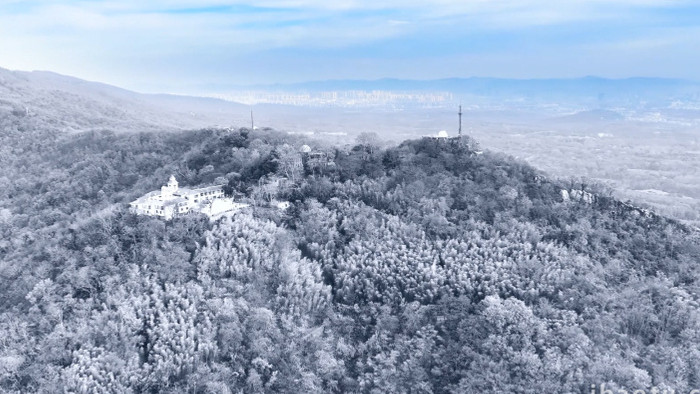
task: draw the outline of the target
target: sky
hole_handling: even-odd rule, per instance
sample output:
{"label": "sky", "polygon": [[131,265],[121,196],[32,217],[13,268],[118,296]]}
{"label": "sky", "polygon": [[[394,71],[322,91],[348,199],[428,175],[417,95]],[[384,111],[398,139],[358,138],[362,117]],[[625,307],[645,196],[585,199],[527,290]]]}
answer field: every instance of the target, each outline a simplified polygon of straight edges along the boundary
{"label": "sky", "polygon": [[0,67],[18,70],[47,70],[124,87],[141,92],[204,93],[223,91],[234,85],[272,84],[334,79],[375,79],[382,78],[433,79],[453,77],[562,78],[589,76],[616,78],[643,76],[700,80],[700,2],[693,0],[457,0],[371,0],[264,0],[260,1],[190,0],[0,0]]}

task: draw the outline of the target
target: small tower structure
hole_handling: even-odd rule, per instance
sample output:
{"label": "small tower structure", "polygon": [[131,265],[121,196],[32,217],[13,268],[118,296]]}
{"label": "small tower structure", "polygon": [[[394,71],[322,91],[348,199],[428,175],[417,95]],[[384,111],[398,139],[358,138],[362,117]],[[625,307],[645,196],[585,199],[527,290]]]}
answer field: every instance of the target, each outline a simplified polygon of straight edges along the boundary
{"label": "small tower structure", "polygon": [[462,106],[460,103],[458,115],[459,115],[459,123],[458,136],[461,137],[462,135]]}
{"label": "small tower structure", "polygon": [[178,182],[174,176],[175,175],[171,175],[167,184],[161,187],[161,195],[163,198],[167,198],[172,197],[174,193],[178,191],[179,186]]}

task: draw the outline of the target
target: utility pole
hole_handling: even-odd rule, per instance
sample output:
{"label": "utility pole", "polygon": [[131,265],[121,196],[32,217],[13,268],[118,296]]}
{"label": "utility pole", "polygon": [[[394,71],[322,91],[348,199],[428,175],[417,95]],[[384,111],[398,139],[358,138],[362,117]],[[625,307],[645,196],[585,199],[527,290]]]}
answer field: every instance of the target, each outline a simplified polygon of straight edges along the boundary
{"label": "utility pole", "polygon": [[458,115],[459,115],[459,129],[458,134],[460,138],[462,135],[462,107],[460,103]]}

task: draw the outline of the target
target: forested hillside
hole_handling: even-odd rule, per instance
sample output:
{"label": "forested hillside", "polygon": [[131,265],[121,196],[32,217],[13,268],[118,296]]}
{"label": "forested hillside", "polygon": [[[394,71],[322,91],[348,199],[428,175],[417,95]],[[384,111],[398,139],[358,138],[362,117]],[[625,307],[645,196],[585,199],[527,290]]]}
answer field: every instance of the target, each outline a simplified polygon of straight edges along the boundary
{"label": "forested hillside", "polygon": [[227,126],[232,122],[246,121],[249,108],[240,104],[207,98],[167,95],[140,94],[105,84],[87,81],[54,73],[37,71],[33,72],[12,71],[0,68],[0,114],[10,113],[14,116],[28,118],[32,124],[40,124],[42,129],[53,129],[68,133],[90,130],[147,131],[178,130],[201,127],[208,127],[219,124]]}
{"label": "forested hillside", "polygon": [[[5,392],[146,393],[307,393],[350,392],[365,393],[590,392],[591,386],[605,383],[607,388],[672,388],[680,392],[700,387],[700,305],[698,299],[700,244],[697,232],[670,220],[619,203],[595,185],[568,184],[551,180],[523,162],[487,151],[476,155],[466,143],[421,139],[382,149],[369,142],[324,150],[335,165],[292,164],[304,141],[273,131],[209,130],[168,133],[130,133],[92,132],[70,135],[35,128],[24,115],[8,113],[0,119],[0,366],[0,390]],[[174,173],[183,186],[225,182],[229,193],[251,204],[251,208],[215,222],[194,214],[168,221],[129,213],[126,203],[165,182]],[[592,202],[562,199],[561,189],[585,190],[597,196]],[[287,210],[276,209],[273,201],[291,201]]]}

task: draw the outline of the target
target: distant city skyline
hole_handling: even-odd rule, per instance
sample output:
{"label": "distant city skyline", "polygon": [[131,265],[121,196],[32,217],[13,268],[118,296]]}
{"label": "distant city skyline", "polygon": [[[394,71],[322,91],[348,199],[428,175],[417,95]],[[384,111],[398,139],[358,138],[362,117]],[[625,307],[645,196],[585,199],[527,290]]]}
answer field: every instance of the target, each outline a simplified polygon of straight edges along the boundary
{"label": "distant city skyline", "polygon": [[700,4],[691,1],[611,0],[573,0],[555,4],[541,0],[484,0],[374,1],[266,0],[258,2],[213,0],[91,1],[7,0],[0,3],[0,67],[22,70],[47,70],[145,92],[205,94],[216,84],[241,85],[288,83],[335,79],[377,79],[381,78],[432,79],[475,76],[505,78],[572,78],[592,75],[609,78],[656,77],[700,80]]}

